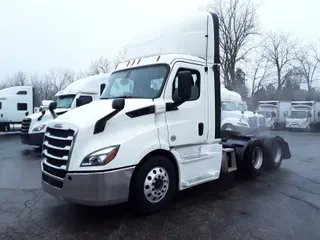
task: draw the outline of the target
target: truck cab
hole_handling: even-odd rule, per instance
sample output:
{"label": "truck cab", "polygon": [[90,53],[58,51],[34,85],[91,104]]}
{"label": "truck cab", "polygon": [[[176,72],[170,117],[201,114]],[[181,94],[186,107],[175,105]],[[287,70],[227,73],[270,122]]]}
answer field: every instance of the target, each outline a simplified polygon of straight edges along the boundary
{"label": "truck cab", "polygon": [[297,129],[309,131],[313,130],[316,124],[320,121],[318,120],[319,110],[319,105],[320,104],[315,101],[292,101],[290,110],[288,111],[288,115],[286,119],[286,126],[289,130],[293,130]]}
{"label": "truck cab", "polygon": [[54,111],[54,116],[49,110],[49,104],[54,101],[47,101],[43,102],[44,106],[39,113],[32,114],[23,119],[21,131],[21,140],[23,144],[37,146],[42,146],[44,135],[47,125],[51,121],[56,117],[61,115],[73,109],[89,103],[95,100],[99,99],[100,95],[103,91],[107,83],[107,80],[110,74],[99,74],[101,75],[96,75],[77,80],[69,85],[63,90],[58,92],[55,96],[56,108]]}
{"label": "truck cab", "polygon": [[221,108],[222,114],[221,128],[222,130],[235,131],[242,133],[255,133],[258,129],[258,124],[257,117],[251,112],[247,110],[246,104],[244,105],[240,94],[236,93],[237,92],[230,91],[225,88],[221,88]]}
{"label": "truck cab", "polygon": [[34,90],[32,86],[16,86],[0,90],[0,131],[16,131],[20,129],[23,118],[27,115],[33,113],[34,103]]}
{"label": "truck cab", "polygon": [[[213,13],[196,13],[181,18],[137,36],[129,46],[127,52],[127,60],[117,65],[111,74],[106,88],[99,100],[68,112],[51,121],[47,126],[44,139],[41,164],[43,190],[52,196],[72,202],[93,206],[111,205],[116,203],[129,201],[131,208],[140,213],[154,213],[168,206],[176,192],[219,178],[224,170],[231,172],[237,169],[235,156],[242,156],[239,151],[236,155],[235,150],[250,146],[244,154],[248,173],[259,173],[263,165],[263,153],[261,140],[252,140],[249,145],[250,137],[237,138],[232,144],[229,139],[221,139],[221,115],[219,35],[219,23],[217,15]],[[280,159],[276,166],[281,164]]]}
{"label": "truck cab", "polygon": [[274,101],[260,101],[259,100],[257,113],[262,115],[265,116],[266,120],[266,124],[267,128],[274,130],[278,129],[285,128],[286,124],[286,115],[288,110],[289,110],[291,103],[286,101],[282,101],[276,100]]}

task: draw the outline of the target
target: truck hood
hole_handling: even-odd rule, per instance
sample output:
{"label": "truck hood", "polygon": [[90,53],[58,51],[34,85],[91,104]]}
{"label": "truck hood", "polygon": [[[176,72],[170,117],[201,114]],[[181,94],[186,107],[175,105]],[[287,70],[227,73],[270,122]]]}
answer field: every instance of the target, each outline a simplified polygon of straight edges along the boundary
{"label": "truck hood", "polygon": [[[37,121],[37,120],[42,114],[40,111],[39,113],[35,113],[28,116],[25,118],[29,118],[33,120],[31,121],[35,120]],[[51,114],[48,109],[45,113],[41,120],[41,122],[49,119],[53,119],[52,118]],[[63,109],[59,108],[61,109],[56,109],[53,111],[57,114],[62,113],[68,111],[68,109]]]}
{"label": "truck hood", "polygon": [[[92,122],[95,122],[105,116],[114,111],[112,105],[113,99],[103,99],[95,101],[90,103],[74,109],[58,117],[57,119],[53,120],[53,122],[63,122],[72,124],[78,127],[85,125]],[[123,110],[119,114],[138,109],[144,107],[149,106],[154,104],[153,100],[149,99],[125,99],[125,106]]]}

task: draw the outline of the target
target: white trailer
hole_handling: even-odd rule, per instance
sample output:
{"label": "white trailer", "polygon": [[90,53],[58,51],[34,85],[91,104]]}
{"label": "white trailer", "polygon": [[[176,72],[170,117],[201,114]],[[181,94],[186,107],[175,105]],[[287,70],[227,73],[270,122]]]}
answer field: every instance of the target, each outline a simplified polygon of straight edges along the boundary
{"label": "white trailer", "polygon": [[276,100],[272,101],[259,101],[258,105],[258,109],[257,112],[262,115],[264,115],[266,119],[266,123],[267,127],[274,130],[279,129],[284,129],[286,125],[286,115],[288,111],[291,106],[291,102],[289,101],[283,101]]}
{"label": "white trailer", "polygon": [[[169,24],[140,36],[129,46],[127,53],[128,59],[118,65],[109,78],[109,83],[99,100],[68,112],[53,120],[46,129],[41,162],[43,190],[53,196],[72,202],[88,205],[107,205],[128,201],[132,210],[141,213],[153,213],[163,209],[169,205],[176,192],[210,181],[216,180],[224,173],[240,170],[251,176],[259,175],[265,167],[278,168],[282,159],[291,158],[288,144],[280,137],[269,136],[261,137],[245,137],[230,131],[224,131],[224,138],[221,138],[221,115],[219,35],[219,24],[217,15],[213,13],[196,13]],[[55,107],[50,105],[51,111]]]}
{"label": "white trailer", "polygon": [[312,101],[292,101],[291,103],[291,107],[288,112],[288,115],[286,119],[286,127],[290,130],[300,129],[301,130],[312,131],[316,130],[316,129],[320,123],[320,102]]}
{"label": "white trailer", "polygon": [[[21,140],[23,144],[31,145],[36,146],[42,146],[45,131],[48,123],[55,118],[74,108],[87,104],[95,100],[99,99],[100,95],[103,91],[107,83],[108,77],[111,75],[107,73],[108,74],[101,74],[92,76],[77,80],[69,85],[63,90],[58,92],[55,96],[57,101],[46,100],[42,101],[42,105],[41,112],[33,114],[23,119],[21,131]],[[50,104],[56,104],[57,108],[53,113],[47,110]]]}
{"label": "white trailer", "polygon": [[0,131],[17,131],[20,129],[23,118],[29,114],[29,113],[33,113],[34,105],[34,91],[32,86],[18,86],[14,87],[10,87],[5,89],[0,90]]}
{"label": "white trailer", "polygon": [[245,134],[249,133],[253,133],[257,132],[259,127],[257,118],[253,112],[248,111],[242,100],[241,95],[233,91],[230,91],[222,86],[221,91],[221,120],[221,130],[236,131]]}

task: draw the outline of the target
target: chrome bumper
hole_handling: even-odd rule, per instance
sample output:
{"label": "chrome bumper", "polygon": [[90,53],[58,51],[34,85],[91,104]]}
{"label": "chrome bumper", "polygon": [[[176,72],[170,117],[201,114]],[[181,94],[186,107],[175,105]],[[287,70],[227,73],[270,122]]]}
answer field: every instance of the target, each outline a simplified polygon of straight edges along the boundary
{"label": "chrome bumper", "polygon": [[43,169],[43,163],[41,164],[42,170],[42,187],[45,192],[57,198],[80,204],[94,206],[102,206],[114,204],[127,201],[129,194],[129,186],[131,177],[135,167],[131,167],[105,172],[74,173],[66,173],[63,179]]}

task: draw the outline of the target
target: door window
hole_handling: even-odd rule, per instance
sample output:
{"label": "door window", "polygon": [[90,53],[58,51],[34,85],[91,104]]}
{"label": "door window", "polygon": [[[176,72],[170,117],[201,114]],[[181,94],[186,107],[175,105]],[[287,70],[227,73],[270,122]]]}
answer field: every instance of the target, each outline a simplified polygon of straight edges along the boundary
{"label": "door window", "polygon": [[26,111],[27,109],[27,103],[18,103],[17,106],[17,110],[20,111]]}
{"label": "door window", "polygon": [[82,104],[84,105],[89,103],[93,101],[93,100],[92,96],[82,96],[78,97],[80,98]]}

